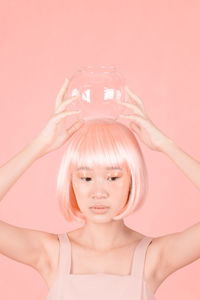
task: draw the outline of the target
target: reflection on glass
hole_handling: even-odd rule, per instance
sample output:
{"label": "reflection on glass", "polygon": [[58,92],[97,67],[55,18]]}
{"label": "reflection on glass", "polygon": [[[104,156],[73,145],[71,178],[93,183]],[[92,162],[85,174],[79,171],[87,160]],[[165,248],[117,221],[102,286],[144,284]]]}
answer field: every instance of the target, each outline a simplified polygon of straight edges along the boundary
{"label": "reflection on glass", "polygon": [[79,68],[69,79],[69,83],[67,91],[64,99],[75,96],[79,91],[80,95],[79,99],[71,103],[68,107],[69,110],[81,110],[81,113],[76,115],[77,119],[81,119],[106,118],[110,118],[114,119],[118,118],[119,114],[124,112],[124,107],[116,102],[118,100],[125,101],[125,92],[124,90],[125,80],[122,76],[117,70],[116,67],[111,65],[112,66],[84,66]]}

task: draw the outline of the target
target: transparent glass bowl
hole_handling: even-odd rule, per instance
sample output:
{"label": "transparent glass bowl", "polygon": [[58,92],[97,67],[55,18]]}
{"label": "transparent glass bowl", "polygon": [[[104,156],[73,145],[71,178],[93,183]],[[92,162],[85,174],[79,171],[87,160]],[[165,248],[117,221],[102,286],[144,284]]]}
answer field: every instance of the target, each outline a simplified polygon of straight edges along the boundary
{"label": "transparent glass bowl", "polygon": [[69,104],[67,110],[71,111],[77,110],[81,110],[81,112],[73,115],[78,119],[86,119],[106,118],[117,119],[119,115],[124,112],[124,108],[121,104],[117,103],[117,99],[122,101],[126,101],[125,92],[124,90],[125,80],[119,72],[115,66],[101,66],[83,66],[78,69],[69,79],[68,87],[64,97],[66,99],[76,95],[79,91],[80,97],[76,100]]}

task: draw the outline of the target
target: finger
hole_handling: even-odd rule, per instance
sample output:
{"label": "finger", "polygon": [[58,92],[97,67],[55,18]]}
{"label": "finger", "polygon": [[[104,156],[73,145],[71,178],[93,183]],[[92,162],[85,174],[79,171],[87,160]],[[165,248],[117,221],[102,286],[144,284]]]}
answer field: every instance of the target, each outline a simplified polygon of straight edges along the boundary
{"label": "finger", "polygon": [[120,114],[119,117],[120,117],[132,120],[137,124],[139,125],[141,122],[142,121],[141,116],[137,115],[128,115]]}
{"label": "finger", "polygon": [[139,133],[141,128],[141,124],[139,118],[139,116],[131,116],[132,117],[130,118],[130,116],[123,115],[120,115],[120,117],[130,119],[132,120],[133,121],[129,124],[131,124],[131,128],[133,128],[133,130],[137,133]]}
{"label": "finger", "polygon": [[133,129],[135,133],[136,132],[138,135],[140,131],[140,127],[138,125],[133,122],[131,122],[130,125],[131,129]]}
{"label": "finger", "polygon": [[82,126],[85,122],[84,120],[80,120],[74,124],[69,128],[67,129],[67,133],[70,135],[74,133],[74,131],[75,131]]}
{"label": "finger", "polygon": [[127,92],[129,96],[130,94],[131,99],[135,99],[134,100],[141,108],[141,109],[145,111],[145,109],[144,105],[142,101],[138,96],[133,93],[127,85],[125,85],[125,89]]}
{"label": "finger", "polygon": [[60,104],[55,111],[55,113],[59,113],[63,111],[66,107],[66,106],[75,100],[79,98],[80,94],[80,93],[75,96],[73,96],[73,97],[66,100],[60,103]]}
{"label": "finger", "polygon": [[76,111],[68,111],[62,112],[55,116],[54,120],[56,123],[56,124],[62,119],[67,116],[74,114],[80,113],[82,111],[80,110]]}
{"label": "finger", "polygon": [[65,93],[65,91],[68,85],[69,81],[69,80],[70,79],[66,78],[63,85],[60,90],[56,98],[55,109],[59,106],[63,99],[63,97]]}
{"label": "finger", "polygon": [[133,124],[134,127],[135,125],[138,130],[141,126],[141,117],[138,115],[128,115],[120,114],[119,117],[129,119],[133,121],[133,122],[130,123]]}
{"label": "finger", "polygon": [[135,114],[136,112],[137,114],[142,116],[143,115],[144,117],[143,113],[143,111],[142,113],[140,108],[138,108],[138,106],[136,104],[132,103],[123,102],[119,100],[118,99],[118,103],[119,103],[129,108],[134,110]]}

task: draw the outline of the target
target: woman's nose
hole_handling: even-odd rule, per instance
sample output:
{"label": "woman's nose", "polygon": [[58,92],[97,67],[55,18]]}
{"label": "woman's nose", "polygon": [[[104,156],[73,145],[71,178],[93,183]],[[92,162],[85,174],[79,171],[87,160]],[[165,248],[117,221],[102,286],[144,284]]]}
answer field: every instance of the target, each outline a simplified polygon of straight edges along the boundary
{"label": "woman's nose", "polygon": [[101,180],[96,181],[93,187],[92,193],[92,197],[103,198],[109,197],[108,196],[109,194],[104,185],[104,184],[103,180],[99,179]]}
{"label": "woman's nose", "polygon": [[94,197],[99,199],[100,198],[107,198],[109,194],[106,190],[102,185],[103,184],[98,184],[94,186],[92,193],[92,197],[94,198]]}
{"label": "woman's nose", "polygon": [[95,192],[92,194],[92,198],[93,198],[102,199],[100,198],[104,199],[108,197],[108,194],[105,192]]}

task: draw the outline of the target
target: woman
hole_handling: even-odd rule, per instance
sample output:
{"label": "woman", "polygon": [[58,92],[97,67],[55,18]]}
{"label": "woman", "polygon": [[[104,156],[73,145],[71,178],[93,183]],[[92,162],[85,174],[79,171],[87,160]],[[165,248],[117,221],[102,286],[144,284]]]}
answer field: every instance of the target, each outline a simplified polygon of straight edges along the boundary
{"label": "woman", "polygon": [[140,148],[133,133],[152,150],[166,153],[193,183],[200,189],[200,164],[185,153],[168,137],[159,130],[148,117],[141,99],[135,95],[126,85],[125,89],[130,98],[131,103],[119,102],[131,109],[134,113],[120,116],[131,120],[130,127],[133,132],[123,125],[117,122],[105,119],[75,122],[69,129],[65,130],[65,117],[79,111],[69,112],[66,107],[79,96],[64,100],[64,96],[68,85],[68,80],[66,80],[56,99],[55,110],[46,126],[37,137],[13,158],[0,168],[0,200],[17,180],[34,161],[59,148],[68,141],[68,145],[58,174],[57,195],[61,211],[66,220],[84,220],[84,226],[76,230],[67,233],[55,234],[13,226],[0,220],[0,253],[22,263],[29,265],[38,271],[46,282],[50,290],[47,299],[51,300],[78,299],[125,299],[145,300],[155,299],[154,294],[162,282],[171,274],[182,267],[200,258],[200,222],[183,231],[154,238],[145,236],[141,233],[127,227],[123,222],[123,218],[131,213],[144,202],[147,191],[147,171]]}

